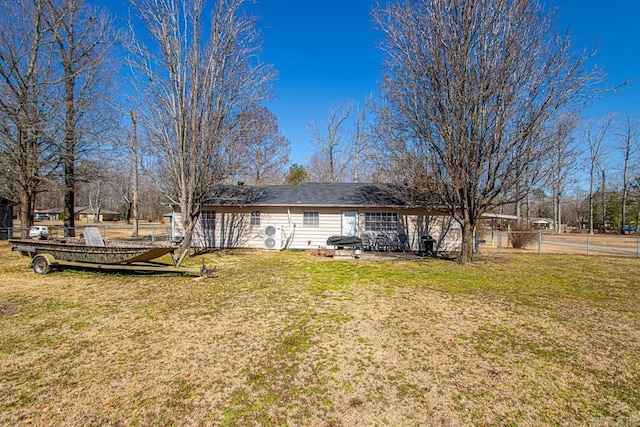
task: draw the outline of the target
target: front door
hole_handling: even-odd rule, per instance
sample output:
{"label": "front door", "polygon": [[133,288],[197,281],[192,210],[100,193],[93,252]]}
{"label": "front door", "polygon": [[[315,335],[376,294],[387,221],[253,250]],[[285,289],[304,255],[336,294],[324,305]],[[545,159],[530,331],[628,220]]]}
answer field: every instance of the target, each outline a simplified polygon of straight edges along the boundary
{"label": "front door", "polygon": [[342,236],[358,236],[358,211],[342,211]]}

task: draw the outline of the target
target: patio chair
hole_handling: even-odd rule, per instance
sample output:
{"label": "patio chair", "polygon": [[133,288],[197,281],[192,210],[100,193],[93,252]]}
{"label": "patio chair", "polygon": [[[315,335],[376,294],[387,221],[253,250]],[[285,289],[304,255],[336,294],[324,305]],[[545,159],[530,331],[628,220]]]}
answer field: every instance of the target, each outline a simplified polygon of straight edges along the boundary
{"label": "patio chair", "polygon": [[389,251],[393,247],[393,243],[387,234],[383,233],[379,233],[376,237],[374,245],[377,251],[385,251],[385,252]]}
{"label": "patio chair", "polygon": [[408,252],[406,251],[411,249],[410,248],[409,239],[407,234],[402,233],[397,235],[398,238],[399,248],[402,252]]}
{"label": "patio chair", "polygon": [[375,237],[367,233],[365,233],[361,235],[363,246],[363,250],[367,251],[371,251],[374,250],[374,245]]}

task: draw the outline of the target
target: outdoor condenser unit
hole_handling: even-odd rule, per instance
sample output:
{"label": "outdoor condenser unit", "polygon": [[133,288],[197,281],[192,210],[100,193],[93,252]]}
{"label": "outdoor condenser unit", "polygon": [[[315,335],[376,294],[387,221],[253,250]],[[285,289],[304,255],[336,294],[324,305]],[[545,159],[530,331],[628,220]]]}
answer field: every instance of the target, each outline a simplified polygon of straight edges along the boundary
{"label": "outdoor condenser unit", "polygon": [[270,250],[282,250],[282,226],[269,225],[265,227],[264,232],[265,236],[264,241],[264,248]]}

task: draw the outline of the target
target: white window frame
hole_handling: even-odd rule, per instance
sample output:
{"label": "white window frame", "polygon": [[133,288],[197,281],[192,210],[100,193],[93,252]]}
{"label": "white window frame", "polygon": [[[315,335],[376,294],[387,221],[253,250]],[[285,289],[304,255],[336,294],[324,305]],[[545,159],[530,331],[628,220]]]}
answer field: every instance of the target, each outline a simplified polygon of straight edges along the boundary
{"label": "white window frame", "polygon": [[319,211],[304,211],[303,214],[303,226],[305,227],[314,228],[318,228],[319,226]]}
{"label": "white window frame", "polygon": [[365,212],[365,232],[376,232],[387,233],[392,232],[394,233],[398,231],[398,213],[389,211],[376,211],[372,212]]}
{"label": "white window frame", "polygon": [[203,231],[215,231],[216,219],[216,212],[208,210],[202,210],[200,217],[200,221],[201,227]]}
{"label": "white window frame", "polygon": [[250,214],[250,225],[253,226],[260,226],[261,224],[261,218],[260,211],[258,210],[252,210]]}

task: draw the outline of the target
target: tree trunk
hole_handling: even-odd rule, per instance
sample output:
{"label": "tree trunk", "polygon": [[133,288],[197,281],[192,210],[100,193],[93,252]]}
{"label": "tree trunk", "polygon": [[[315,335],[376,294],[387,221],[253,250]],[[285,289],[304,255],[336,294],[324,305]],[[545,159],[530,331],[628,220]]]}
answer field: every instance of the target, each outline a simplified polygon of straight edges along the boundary
{"label": "tree trunk", "polygon": [[65,68],[65,104],[66,108],[65,117],[65,141],[64,164],[64,180],[65,184],[64,205],[64,237],[75,237],[75,183],[76,179],[75,174],[76,141],[75,136],[75,101],[74,97],[75,79],[73,76],[73,69]]}
{"label": "tree trunk", "polygon": [[139,162],[138,157],[137,125],[137,114],[133,111],[131,112],[132,128],[132,147],[134,164],[133,165],[133,197],[132,204],[133,224],[131,236],[134,237],[138,237],[139,232],[138,228],[139,224],[138,197],[138,188],[139,184],[138,175],[138,166]]}
{"label": "tree trunk", "polygon": [[458,259],[458,263],[463,265],[473,263],[473,249],[474,245],[473,238],[473,234],[474,224],[469,220],[465,218],[461,225],[462,242],[461,243],[460,255]]}
{"label": "tree trunk", "polygon": [[626,234],[625,230],[626,216],[626,207],[627,199],[626,180],[623,180],[623,187],[621,201],[621,216],[620,233],[622,234]]}
{"label": "tree trunk", "polygon": [[562,231],[562,206],[560,200],[558,200],[558,233],[561,233]]}
{"label": "tree trunk", "polygon": [[28,191],[23,191],[20,196],[20,212],[21,230],[20,237],[24,239],[28,238],[28,233],[30,228],[33,224],[33,220],[34,198]]}
{"label": "tree trunk", "polygon": [[191,246],[192,240],[195,227],[197,221],[192,219],[190,215],[188,215],[189,220],[185,221],[183,214],[181,217],[184,233],[184,237],[179,247],[178,253],[181,255],[186,252],[187,256]]}
{"label": "tree trunk", "polygon": [[589,201],[589,233],[591,236],[594,232],[594,204],[593,183],[593,175],[590,180]]}
{"label": "tree trunk", "polygon": [[521,211],[520,207],[521,201],[521,188],[520,181],[518,180],[515,185],[515,190],[516,194],[515,201],[515,206],[516,224],[519,228],[521,224]]}
{"label": "tree trunk", "polygon": [[602,207],[602,230],[603,234],[606,233],[606,195],[605,191],[606,187],[606,177],[604,167],[601,171],[602,175],[602,197],[601,201]]}

